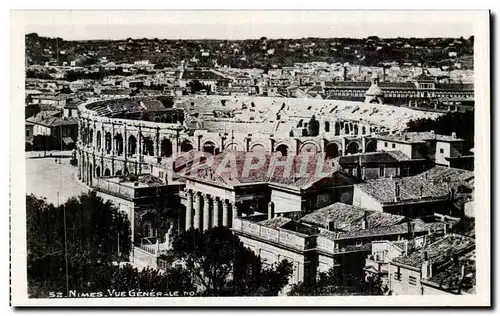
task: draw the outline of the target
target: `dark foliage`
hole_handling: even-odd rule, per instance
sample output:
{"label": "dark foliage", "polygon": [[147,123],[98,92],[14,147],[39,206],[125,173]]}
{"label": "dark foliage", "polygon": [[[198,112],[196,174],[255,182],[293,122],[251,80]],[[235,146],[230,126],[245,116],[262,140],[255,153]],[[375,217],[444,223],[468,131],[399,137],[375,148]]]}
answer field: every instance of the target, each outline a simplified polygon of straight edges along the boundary
{"label": "dark foliage", "polygon": [[113,262],[127,259],[131,248],[130,231],[130,223],[124,213],[117,210],[109,201],[105,202],[93,192],[69,199],[63,204],[56,206],[32,195],[26,196],[27,226],[27,244],[28,278],[32,295],[47,295],[43,289],[66,292],[66,281],[70,289],[86,289],[93,290],[107,287],[110,275],[113,271]]}
{"label": "dark foliage", "polygon": [[260,257],[256,256],[250,249],[244,247],[240,240],[227,227],[215,227],[204,232],[192,229],[178,236],[173,243],[173,253],[170,260],[179,260],[183,262],[194,283],[202,289],[202,295],[209,296],[248,296],[252,295],[275,296],[287,284],[292,272],[291,262],[283,261],[273,266],[263,267]]}

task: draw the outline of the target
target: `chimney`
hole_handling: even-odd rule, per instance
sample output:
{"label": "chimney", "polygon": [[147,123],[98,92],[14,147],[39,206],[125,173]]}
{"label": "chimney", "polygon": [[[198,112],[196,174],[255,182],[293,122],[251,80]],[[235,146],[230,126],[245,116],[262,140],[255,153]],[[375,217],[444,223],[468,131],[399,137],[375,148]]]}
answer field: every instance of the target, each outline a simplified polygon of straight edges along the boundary
{"label": "chimney", "polygon": [[366,229],[368,228],[367,211],[365,211],[364,214],[362,222],[362,229]]}
{"label": "chimney", "polygon": [[431,262],[428,257],[428,253],[426,252],[424,252],[424,260],[422,264],[421,273],[421,278],[424,279],[428,279],[432,277],[432,269]]}
{"label": "chimney", "polygon": [[268,204],[268,219],[271,219],[275,217],[275,207],[273,202],[271,200]]}
{"label": "chimney", "polygon": [[398,181],[395,181],[395,185],[394,200],[395,202],[399,201],[400,197],[400,185]]}
{"label": "chimney", "polygon": [[452,139],[456,139],[457,137],[456,138],[456,133],[454,132],[453,131],[451,135]]}
{"label": "chimney", "polygon": [[334,231],[336,230],[335,226],[335,222],[334,221],[330,221],[329,223],[328,221],[328,230],[330,231]]}
{"label": "chimney", "polygon": [[411,220],[410,219],[407,223],[408,237],[408,239],[413,239],[414,237],[414,222]]}

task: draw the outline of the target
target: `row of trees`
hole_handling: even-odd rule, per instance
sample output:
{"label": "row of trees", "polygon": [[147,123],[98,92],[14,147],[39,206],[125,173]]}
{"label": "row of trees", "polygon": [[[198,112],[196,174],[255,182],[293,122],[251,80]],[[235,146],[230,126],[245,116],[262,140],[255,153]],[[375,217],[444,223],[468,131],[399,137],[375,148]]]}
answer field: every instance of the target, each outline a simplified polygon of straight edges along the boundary
{"label": "row of trees", "polygon": [[[49,292],[61,293],[64,297],[68,290],[93,291],[163,291],[195,292],[201,296],[275,296],[283,291],[293,273],[292,263],[285,260],[273,265],[267,265],[249,249],[244,246],[240,239],[225,227],[216,227],[203,232],[199,230],[190,230],[175,237],[172,245],[173,249],[160,258],[173,267],[164,272],[147,268],[140,270],[127,263],[132,248],[131,237],[131,226],[126,214],[120,211],[109,202],[105,202],[93,191],[70,199],[63,204],[56,206],[32,195],[26,196],[27,223],[27,239],[28,289],[30,297],[48,297]],[[333,269],[325,273],[320,273],[317,283],[313,284],[300,283],[291,287],[289,295],[337,295],[380,294],[378,281],[374,280],[367,286],[352,286],[353,282],[346,286],[337,285]]]}
{"label": "row of trees", "polygon": [[173,250],[169,256],[163,258],[171,263],[176,262],[182,263],[164,272],[150,269],[137,269],[128,264],[121,265],[120,262],[127,261],[132,248],[130,223],[125,213],[119,211],[109,202],[104,202],[94,191],[68,200],[63,204],[56,206],[32,195],[26,196],[27,224],[27,240],[28,288],[30,297],[48,297],[48,292],[56,292],[66,294],[68,290],[104,291],[108,289],[120,290],[163,291],[194,291],[203,296],[250,295],[276,295],[287,283],[292,271],[291,262],[283,261],[276,265],[264,267],[261,262],[249,249],[244,247],[240,240],[226,228],[216,228],[203,232],[191,230],[177,237],[173,244]]}

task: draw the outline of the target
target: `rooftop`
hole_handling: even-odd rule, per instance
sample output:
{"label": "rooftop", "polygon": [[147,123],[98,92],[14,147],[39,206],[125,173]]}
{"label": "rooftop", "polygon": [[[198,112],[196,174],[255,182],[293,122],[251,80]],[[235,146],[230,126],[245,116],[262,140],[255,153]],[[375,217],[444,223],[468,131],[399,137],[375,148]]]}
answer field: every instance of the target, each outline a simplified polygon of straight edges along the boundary
{"label": "rooftop", "polygon": [[392,262],[397,264],[401,264],[415,268],[420,269],[422,264],[425,260],[424,253],[427,253],[428,258],[433,264],[440,265],[452,259],[456,255],[460,255],[465,251],[475,248],[475,239],[465,236],[454,234],[447,234],[436,241],[407,255],[404,255],[393,259]]}
{"label": "rooftop", "polygon": [[374,152],[364,153],[338,157],[337,159],[340,165],[344,165],[358,163],[364,164],[377,163],[392,163],[411,160],[409,157],[400,151],[391,151],[387,152]]}
{"label": "rooftop", "polygon": [[[366,181],[365,183],[356,184],[355,186],[373,197],[381,203],[398,203],[408,201],[414,201],[440,199],[447,199],[449,195],[449,189],[445,183],[433,183],[420,176],[414,176],[398,179],[384,178]],[[399,197],[396,201],[396,186],[399,186]]]}
{"label": "rooftop", "polygon": [[[213,157],[210,167],[203,162],[184,172],[184,176],[191,178],[212,182],[227,186],[232,186],[240,184],[259,183],[266,183],[304,189],[320,181],[325,185],[352,184],[357,181],[349,176],[341,173],[339,169],[335,168],[328,160],[319,162],[321,155],[302,155],[281,157],[275,154],[263,153],[251,153],[236,151],[226,151]],[[278,164],[273,166],[274,162],[281,162],[281,165]],[[282,166],[285,162],[287,167]],[[250,164],[254,167],[248,168]],[[306,168],[301,167],[302,163]]]}
{"label": "rooftop", "polygon": [[400,134],[387,135],[383,136],[376,137],[381,140],[385,140],[397,142],[410,143],[419,143],[432,140],[447,142],[463,142],[464,140],[457,137],[453,135],[444,135],[436,134],[432,132],[404,132]]}

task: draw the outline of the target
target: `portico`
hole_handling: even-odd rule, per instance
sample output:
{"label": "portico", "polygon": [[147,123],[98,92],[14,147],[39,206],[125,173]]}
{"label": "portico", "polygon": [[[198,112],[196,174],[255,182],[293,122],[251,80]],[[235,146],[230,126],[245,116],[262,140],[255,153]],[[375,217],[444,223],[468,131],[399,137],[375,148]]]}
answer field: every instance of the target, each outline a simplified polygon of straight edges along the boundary
{"label": "portico", "polygon": [[237,203],[225,197],[198,191],[191,189],[185,189],[184,192],[186,198],[185,213],[185,229],[186,231],[192,228],[205,230],[222,225],[229,228],[232,223],[231,219],[238,216],[238,208]]}

